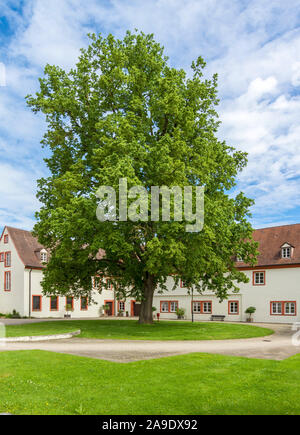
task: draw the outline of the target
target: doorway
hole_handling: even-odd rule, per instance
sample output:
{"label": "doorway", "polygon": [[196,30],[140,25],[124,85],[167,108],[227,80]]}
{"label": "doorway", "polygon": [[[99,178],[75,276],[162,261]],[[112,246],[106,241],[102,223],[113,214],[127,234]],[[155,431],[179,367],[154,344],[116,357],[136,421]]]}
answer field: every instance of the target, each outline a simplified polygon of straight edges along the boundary
{"label": "doorway", "polygon": [[141,305],[140,303],[136,303],[136,301],[132,301],[131,304],[131,316],[138,317],[139,317],[140,313]]}
{"label": "doorway", "polygon": [[108,306],[109,308],[109,310],[105,313],[109,316],[113,316],[114,314],[114,301],[104,301],[104,304]]}

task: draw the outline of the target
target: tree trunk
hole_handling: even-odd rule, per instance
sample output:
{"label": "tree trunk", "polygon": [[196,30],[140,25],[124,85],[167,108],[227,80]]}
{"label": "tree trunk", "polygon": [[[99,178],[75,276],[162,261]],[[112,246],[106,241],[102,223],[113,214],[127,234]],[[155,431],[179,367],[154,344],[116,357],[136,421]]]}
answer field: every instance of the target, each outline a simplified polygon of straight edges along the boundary
{"label": "tree trunk", "polygon": [[154,276],[149,274],[147,274],[147,276],[144,282],[144,289],[143,296],[144,298],[141,303],[141,307],[140,311],[139,322],[141,324],[152,324],[153,322],[153,313],[152,309],[153,305],[153,297],[156,285],[155,283]]}

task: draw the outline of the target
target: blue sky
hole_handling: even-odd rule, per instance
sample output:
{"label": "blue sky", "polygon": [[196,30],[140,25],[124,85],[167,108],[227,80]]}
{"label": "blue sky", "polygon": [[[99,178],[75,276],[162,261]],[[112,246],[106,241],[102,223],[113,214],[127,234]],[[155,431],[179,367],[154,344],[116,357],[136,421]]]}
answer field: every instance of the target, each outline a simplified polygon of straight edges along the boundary
{"label": "blue sky", "polygon": [[237,188],[256,200],[252,221],[255,228],[300,222],[300,0],[291,0],[284,2],[277,0],[109,0],[52,0],[48,2],[41,0],[0,0],[0,166],[0,226],[9,225],[31,230],[34,223],[34,213],[40,206],[35,197],[37,179],[48,174],[43,159],[47,152],[41,149],[40,143],[45,127],[43,117],[32,114],[26,106],[24,96],[38,90],[38,80],[46,63],[55,64],[67,69],[73,66],[81,48],[89,42],[86,36],[88,32],[114,33],[117,37],[123,37],[126,30],[136,28],[147,33],[154,33],[156,39],[163,45],[172,65],[188,70],[192,61],[200,55],[207,61],[207,74],[219,73],[219,94],[221,101],[218,109],[222,123],[218,136],[230,145],[249,153],[249,165],[239,177]]}

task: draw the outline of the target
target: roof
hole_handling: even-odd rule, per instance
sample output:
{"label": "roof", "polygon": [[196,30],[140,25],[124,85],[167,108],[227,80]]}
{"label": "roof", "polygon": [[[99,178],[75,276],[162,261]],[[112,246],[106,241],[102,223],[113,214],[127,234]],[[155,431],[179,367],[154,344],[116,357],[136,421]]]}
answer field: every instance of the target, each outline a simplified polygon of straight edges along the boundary
{"label": "roof", "polygon": [[[293,265],[300,264],[300,224],[289,225],[260,229],[253,231],[253,239],[259,243],[258,249],[260,253],[256,267]],[[45,267],[40,260],[40,251],[44,248],[32,234],[30,231],[23,230],[11,227],[6,227],[11,238],[22,261],[26,267],[41,268]],[[286,244],[293,246],[293,253],[292,258],[283,259],[281,255],[281,247]],[[242,262],[235,263],[238,268],[246,268],[250,266]],[[105,251],[99,250],[97,257],[99,260],[105,256]]]}
{"label": "roof", "polygon": [[[259,253],[257,267],[264,266],[276,266],[300,264],[300,224],[296,224],[292,225],[288,225],[254,230],[253,239],[259,243],[258,251],[261,252]],[[292,258],[283,259],[281,255],[281,247],[286,244],[290,244],[294,249],[293,250]],[[241,262],[237,263],[238,267],[247,267],[247,264]]]}
{"label": "roof", "polygon": [[44,268],[45,266],[41,263],[40,258],[40,251],[45,248],[38,241],[36,237],[34,237],[30,231],[23,230],[6,226],[7,230],[10,237],[13,242],[21,260],[24,263],[25,267],[34,268]]}

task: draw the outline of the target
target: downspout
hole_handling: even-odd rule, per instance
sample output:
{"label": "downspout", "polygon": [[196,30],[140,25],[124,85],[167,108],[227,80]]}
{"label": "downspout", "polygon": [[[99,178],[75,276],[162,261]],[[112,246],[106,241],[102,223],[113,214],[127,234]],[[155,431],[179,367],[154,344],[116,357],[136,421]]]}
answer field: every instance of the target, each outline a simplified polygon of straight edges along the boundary
{"label": "downspout", "polygon": [[191,306],[192,316],[192,322],[194,322],[194,316],[193,305],[194,297],[194,293],[193,286],[191,291],[192,297],[192,302]]}
{"label": "downspout", "polygon": [[29,319],[31,316],[31,277],[32,269],[30,269],[29,272]]}

